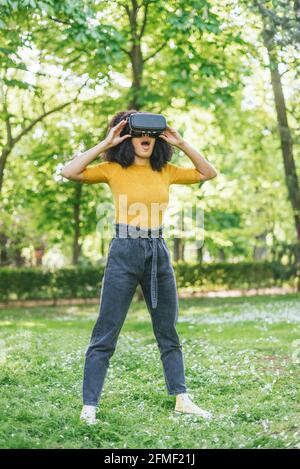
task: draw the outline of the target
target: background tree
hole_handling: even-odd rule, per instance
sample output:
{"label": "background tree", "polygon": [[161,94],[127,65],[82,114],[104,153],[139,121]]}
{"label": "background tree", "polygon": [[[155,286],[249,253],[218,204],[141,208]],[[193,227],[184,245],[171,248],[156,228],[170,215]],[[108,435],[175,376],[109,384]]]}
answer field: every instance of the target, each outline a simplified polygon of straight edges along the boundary
{"label": "background tree", "polygon": [[[1,202],[1,260],[7,265],[27,262],[22,253],[29,249],[36,251],[40,262],[43,255],[57,245],[71,263],[86,263],[105,255],[106,241],[98,238],[95,228],[99,215],[96,208],[107,203],[112,207],[112,198],[105,185],[80,186],[58,176],[59,170],[72,156],[103,139],[109,119],[116,111],[130,107],[164,113],[171,123],[219,169],[218,180],[187,187],[171,186],[172,211],[180,211],[179,200],[187,204],[194,199],[205,212],[205,242],[196,255],[199,260],[287,259],[293,259],[288,252],[295,244],[293,207],[286,198],[285,173],[270,86],[269,67],[261,34],[263,23],[257,4],[231,0],[215,1],[126,1],[106,2],[82,1],[25,1],[4,3],[0,16],[2,110],[0,124],[0,146],[6,152],[10,126],[13,139],[45,112],[57,109],[34,124],[13,146],[6,160]],[[299,137],[299,76],[295,54],[297,35],[295,8],[283,11],[283,3],[260,2],[276,21],[276,52],[293,146],[293,154],[296,173]],[[174,259],[188,259],[192,239],[177,241],[174,236]],[[176,150],[173,163],[191,165],[183,153]],[[287,16],[293,23],[284,21]]]}

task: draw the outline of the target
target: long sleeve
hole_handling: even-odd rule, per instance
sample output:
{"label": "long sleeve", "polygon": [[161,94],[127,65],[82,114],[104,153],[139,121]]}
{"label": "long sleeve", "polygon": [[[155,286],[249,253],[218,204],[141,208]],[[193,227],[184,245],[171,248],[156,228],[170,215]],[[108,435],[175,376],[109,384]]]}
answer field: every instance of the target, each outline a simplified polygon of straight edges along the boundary
{"label": "long sleeve", "polygon": [[85,183],[93,184],[103,182],[108,183],[113,171],[114,164],[110,162],[101,162],[101,163],[94,165],[87,166],[82,173],[82,182]]}
{"label": "long sleeve", "polygon": [[168,163],[169,180],[169,184],[188,184],[197,183],[201,182],[200,175],[201,173],[195,168],[186,168],[174,165],[175,164]]}

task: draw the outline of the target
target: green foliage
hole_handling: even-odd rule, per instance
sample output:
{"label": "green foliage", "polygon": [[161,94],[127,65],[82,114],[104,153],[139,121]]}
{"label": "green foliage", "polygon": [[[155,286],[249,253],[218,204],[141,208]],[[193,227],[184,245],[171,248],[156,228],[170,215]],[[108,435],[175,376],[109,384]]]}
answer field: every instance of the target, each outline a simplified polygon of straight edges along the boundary
{"label": "green foliage", "polygon": [[[131,26],[125,6],[132,8],[131,1],[99,2],[84,0],[9,1],[1,2],[0,21],[0,86],[2,107],[0,111],[0,148],[5,149],[8,141],[7,120],[9,115],[12,137],[16,137],[44,113],[66,102],[70,104],[39,121],[13,145],[5,165],[0,204],[1,215],[0,233],[6,240],[1,247],[7,259],[2,264],[17,264],[23,248],[34,249],[43,238],[48,249],[57,244],[62,252],[71,253],[76,227],[74,207],[80,204],[79,245],[83,245],[87,237],[95,234],[97,207],[113,200],[106,185],[84,186],[80,192],[77,184],[62,179],[57,173],[74,155],[97,144],[104,136],[109,118],[118,110],[127,109],[133,95],[144,110],[164,113],[168,119],[217,169],[218,177],[212,181],[192,186],[185,203],[197,202],[205,212],[205,249],[214,261],[264,258],[271,260],[277,246],[295,244],[295,233],[293,215],[287,196],[274,107],[270,99],[258,27],[254,27],[257,10],[242,0],[233,15],[231,2],[222,2],[201,0],[141,2],[136,24],[142,55],[139,90],[134,90],[132,54],[133,38]],[[289,121],[294,139],[295,160],[299,171],[299,112],[298,76],[295,71],[296,61],[293,56],[295,18],[290,5],[268,2],[269,18],[282,19],[277,26],[287,39],[289,24],[293,35],[290,49],[283,49],[281,56],[286,84]],[[142,27],[146,4],[149,6],[144,31]],[[266,253],[256,255],[257,249],[265,246]],[[188,158],[175,155],[173,162]],[[287,23],[283,21],[283,12],[287,12]]]}
{"label": "green foliage", "polygon": [[222,262],[209,264],[189,263],[185,263],[182,261],[178,261],[175,266],[178,287],[193,287],[202,291],[206,291],[222,289],[241,289],[260,288],[276,286],[281,286],[286,282],[292,283],[296,273],[295,268],[285,266],[276,262],[266,262],[266,261],[230,263]]}
{"label": "green foliage", "polygon": [[0,295],[3,300],[10,298],[40,298],[47,297],[48,292],[51,291],[52,278],[52,274],[38,269],[32,269],[24,268],[14,269],[9,267],[7,268],[1,268],[0,281]]}
{"label": "green foliage", "polygon": [[[104,265],[97,267],[72,267],[48,271],[42,268],[0,268],[0,300],[19,299],[47,299],[70,298],[94,298],[98,296],[104,271]],[[173,264],[178,288],[190,287],[196,290],[203,291],[226,289],[239,289],[258,288],[287,285],[292,285],[295,277],[295,268],[287,267],[277,262],[220,263],[210,264],[188,263],[179,261]]]}
{"label": "green foliage", "polygon": [[0,268],[0,296],[4,301],[10,298],[19,299],[41,299],[70,298],[83,298],[96,297],[98,294],[100,280],[103,274],[103,267],[96,268],[79,268],[72,267],[68,268],[53,271],[48,271],[42,268],[20,268],[16,269],[10,268]]}

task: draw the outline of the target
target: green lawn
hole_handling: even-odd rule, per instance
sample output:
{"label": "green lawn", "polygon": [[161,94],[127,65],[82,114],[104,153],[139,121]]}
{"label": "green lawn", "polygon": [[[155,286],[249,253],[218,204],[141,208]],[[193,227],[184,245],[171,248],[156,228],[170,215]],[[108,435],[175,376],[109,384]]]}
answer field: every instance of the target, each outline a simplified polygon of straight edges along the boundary
{"label": "green lawn", "polygon": [[104,387],[97,416],[101,423],[91,428],[78,421],[81,408],[81,390],[84,355],[97,314],[97,305],[85,306],[7,309],[0,311],[1,413],[0,448],[228,448],[300,448],[299,370],[300,354],[300,295],[292,294],[284,296],[263,296],[242,298],[181,300],[178,328],[184,352],[188,390],[197,404],[213,412],[213,421],[206,422],[197,417],[173,414],[175,398],[167,395],[159,353],[153,334],[149,316],[143,302],[132,304],[119,338],[116,351],[113,356]]}

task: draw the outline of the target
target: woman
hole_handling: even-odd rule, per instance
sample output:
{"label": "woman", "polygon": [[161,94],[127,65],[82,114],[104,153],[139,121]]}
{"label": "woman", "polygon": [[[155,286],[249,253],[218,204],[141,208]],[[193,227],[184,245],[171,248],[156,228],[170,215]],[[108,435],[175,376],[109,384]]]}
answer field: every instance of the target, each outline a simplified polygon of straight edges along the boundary
{"label": "woman", "polygon": [[[186,387],[182,349],[176,329],[178,314],[178,300],[175,275],[171,262],[169,250],[162,235],[163,215],[168,203],[169,184],[189,184],[211,179],[217,175],[215,169],[173,129],[169,127],[157,137],[141,136],[129,130],[127,119],[135,110],[117,113],[111,120],[106,138],[96,146],[76,157],[62,170],[62,176],[71,180],[89,184],[105,182],[110,186],[114,197],[116,211],[115,236],[111,240],[101,288],[99,313],[85,357],[83,385],[83,406],[80,418],[87,423],[92,424],[96,423],[96,410],[109,365],[109,361],[115,350],[118,337],[137,286],[140,283],[151,319],[161,358],[168,395],[176,395],[175,412],[195,414],[207,419],[211,417],[211,413],[201,409],[191,400]],[[173,146],[181,149],[194,163],[195,168],[183,168],[169,163],[174,150]],[[100,153],[104,153],[104,162],[95,165],[88,166]]]}

